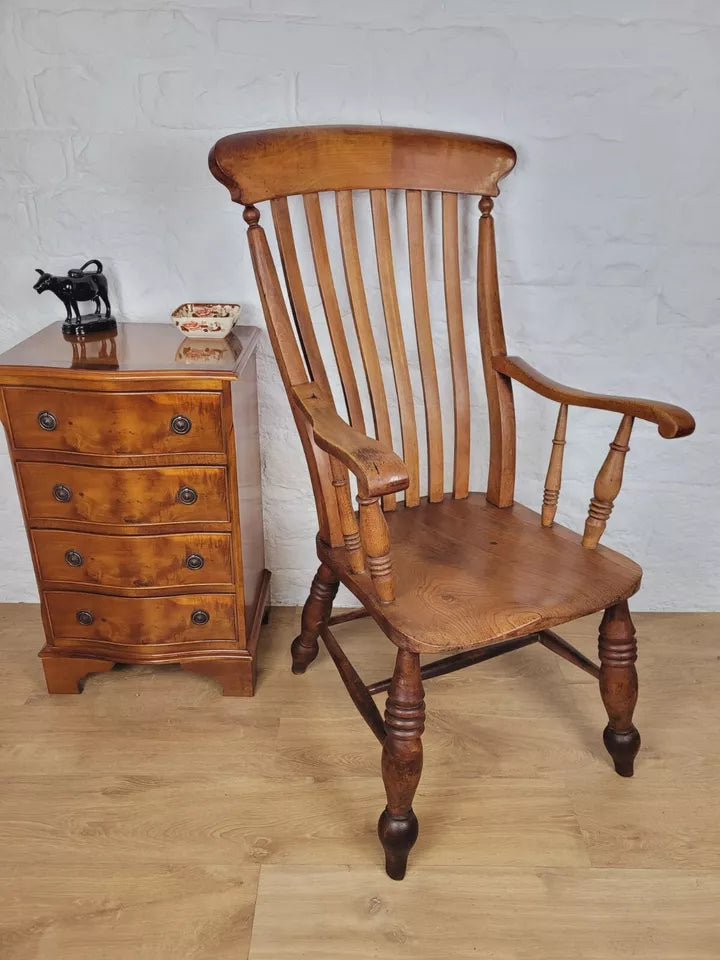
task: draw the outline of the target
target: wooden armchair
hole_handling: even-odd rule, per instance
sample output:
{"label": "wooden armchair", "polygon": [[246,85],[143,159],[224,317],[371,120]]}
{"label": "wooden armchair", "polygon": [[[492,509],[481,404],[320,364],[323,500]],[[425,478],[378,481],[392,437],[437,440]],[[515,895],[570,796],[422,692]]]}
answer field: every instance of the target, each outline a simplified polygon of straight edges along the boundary
{"label": "wooden armchair", "polygon": [[[512,170],[516,157],[511,145],[479,137],[388,127],[303,127],[236,134],[219,140],[210,155],[210,169],[244,208],[251,253],[268,330],[307,458],[317,507],[319,568],[303,611],[300,635],[292,643],[293,672],[302,674],[317,655],[321,636],[355,705],[382,745],[382,773],[388,801],[377,825],[389,876],[401,880],[419,828],[411,806],[421,773],[425,711],[423,681],[537,642],[599,679],[600,693],[609,717],[603,740],[619,775],[631,777],[641,738],[632,721],[637,696],[636,641],[627,601],[640,587],[641,570],[634,562],[599,543],[618,494],[634,418],[649,420],[666,439],[691,434],[695,425],[689,412],[667,403],[587,393],[549,380],[519,358],[507,356],[499,298],[492,210],[500,179]],[[461,294],[458,194],[480,196],[477,291],[480,346],[489,415],[489,472],[486,493],[470,493],[470,382]],[[568,408],[572,404],[620,413],[620,424],[596,480],[582,537],[554,523],[560,487]],[[560,405],[540,515],[514,502],[515,441],[513,379]],[[452,491],[445,492],[441,404],[427,284],[422,193],[441,193],[441,238],[447,346],[451,364],[454,447]],[[365,686],[329,629],[334,623],[369,614],[398,648],[393,677]],[[301,194],[314,267],[349,421],[336,410],[303,284],[288,197]],[[408,263],[422,398],[413,391],[395,277],[388,198],[388,191],[404,191]],[[364,281],[354,212],[369,194],[377,271],[393,377],[384,379]],[[335,286],[319,193],[332,191],[348,296],[362,369],[353,357]],[[599,667],[550,628],[600,610]],[[291,318],[256,204],[269,200]],[[332,604],[340,581],[361,601],[362,611],[332,618]],[[423,403],[427,451],[427,495],[422,497],[416,408]],[[395,390],[403,456],[393,453],[389,396]],[[375,439],[369,438],[358,379],[364,371]],[[389,691],[383,720],[372,696]],[[353,507],[347,471],[356,477],[358,510]],[[421,667],[420,654],[450,654]]]}

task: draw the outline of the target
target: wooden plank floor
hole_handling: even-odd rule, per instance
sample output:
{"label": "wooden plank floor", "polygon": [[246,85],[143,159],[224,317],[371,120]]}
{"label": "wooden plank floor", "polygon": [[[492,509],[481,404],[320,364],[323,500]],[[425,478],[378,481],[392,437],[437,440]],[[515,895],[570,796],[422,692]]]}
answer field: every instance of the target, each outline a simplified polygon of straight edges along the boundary
{"label": "wooden plank floor", "polygon": [[[288,649],[300,616],[295,609],[275,609],[264,635],[259,690],[255,700],[222,698],[212,680],[166,668],[122,668],[90,678],[82,697],[47,696],[36,652],[43,643],[37,606],[0,604],[0,957],[4,960],[318,960],[488,958],[495,960],[716,960],[720,954],[720,641],[720,614],[637,614],[641,697],[636,717],[644,740],[633,781],[614,776],[600,739],[604,715],[593,679],[536,646],[428,683],[425,771],[415,805],[421,833],[403,884],[386,879],[374,826],[384,802],[377,743],[356,714],[325,652],[303,678],[290,675]],[[367,682],[389,674],[393,659],[392,647],[369,621],[338,626],[337,633]],[[593,657],[598,617],[559,631]]]}

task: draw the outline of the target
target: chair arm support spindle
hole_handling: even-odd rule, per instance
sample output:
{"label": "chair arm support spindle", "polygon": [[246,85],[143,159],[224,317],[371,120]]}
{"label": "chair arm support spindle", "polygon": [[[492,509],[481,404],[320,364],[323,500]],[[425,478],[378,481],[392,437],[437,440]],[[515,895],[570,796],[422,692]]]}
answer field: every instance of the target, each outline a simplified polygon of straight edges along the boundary
{"label": "chair arm support spindle", "polygon": [[632,416],[624,415],[605,460],[595,480],[593,497],[590,502],[588,517],[586,521],[582,544],[586,549],[595,549],[604,531],[622,483],[625,457],[629,449],[629,441],[634,420]]}
{"label": "chair arm support spindle", "polygon": [[371,578],[380,602],[389,605],[395,598],[395,580],[390,553],[390,536],[386,520],[378,497],[366,497],[358,496],[360,534]]}
{"label": "chair arm support spindle", "polygon": [[[318,447],[329,454],[341,525],[349,565],[354,573],[361,573],[365,568],[365,561],[379,599],[382,603],[391,603],[395,598],[395,581],[390,554],[390,537],[380,498],[408,487],[409,477],[404,463],[393,451],[349,426],[337,413],[332,402],[316,383],[303,383],[293,386],[292,398],[298,410],[311,426],[314,440]],[[358,483],[358,522],[352,509],[345,467],[356,476]]]}
{"label": "chair arm support spindle", "polygon": [[332,476],[332,484],[335,490],[341,529],[346,552],[349,565],[353,573],[359,574],[365,571],[365,560],[360,537],[357,517],[353,509],[346,470],[334,457],[330,457]]}
{"label": "chair arm support spindle", "polygon": [[561,485],[563,457],[566,433],[568,406],[564,402],[560,406],[553,439],[551,455],[545,483],[541,516],[542,527],[551,527],[555,517]]}

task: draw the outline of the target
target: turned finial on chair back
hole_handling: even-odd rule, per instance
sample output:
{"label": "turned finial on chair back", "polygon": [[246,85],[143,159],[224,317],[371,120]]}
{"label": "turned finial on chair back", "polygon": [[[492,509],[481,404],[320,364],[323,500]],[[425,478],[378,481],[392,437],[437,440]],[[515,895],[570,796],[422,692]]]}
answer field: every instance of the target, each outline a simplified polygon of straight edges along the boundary
{"label": "turned finial on chair back", "polygon": [[[230,190],[233,200],[243,205],[254,266],[271,340],[289,396],[295,386],[312,381],[331,397],[327,367],[313,323],[298,256],[298,223],[293,224],[288,197],[301,196],[313,265],[345,404],[339,412],[355,428],[393,448],[390,411],[398,409],[403,458],[410,480],[404,495],[407,508],[418,504],[420,497],[420,443],[427,444],[427,492],[430,502],[442,500],[444,491],[443,419],[436,361],[437,336],[446,338],[452,376],[452,399],[447,399],[454,432],[452,494],[460,498],[467,496],[470,479],[470,391],[461,287],[459,193],[479,197],[477,310],[490,424],[488,499],[498,506],[512,505],[515,473],[515,427],[511,381],[492,367],[493,358],[506,353],[499,299],[491,198],[498,195],[498,181],[514,167],[516,152],[505,143],[473,136],[393,127],[300,127],[234,134],[219,140],[210,155],[211,171]],[[346,471],[314,444],[312,434],[295,410],[316,496],[321,537],[332,546],[344,544],[351,553],[354,541],[343,537],[343,513],[347,514],[349,498],[336,496]],[[409,268],[415,343],[423,396],[414,396],[408,357],[409,324],[402,325],[395,267],[399,244],[393,241],[389,190],[404,195],[405,255]],[[373,268],[379,288],[392,372],[384,371],[370,309],[356,221],[361,203],[370,205],[373,235]],[[431,321],[425,242],[427,226],[422,195],[440,193],[441,254],[445,305],[444,316]],[[352,324],[343,322],[327,240],[331,225],[339,240]],[[269,200],[281,267],[290,305],[288,310],[257,205]],[[324,218],[320,195],[334,193],[334,225]],[[366,392],[373,422],[368,424],[360,393]],[[382,498],[385,510],[395,507],[395,493]],[[361,363],[355,363],[349,336],[356,341]],[[424,421],[424,439],[418,428],[418,411]]]}

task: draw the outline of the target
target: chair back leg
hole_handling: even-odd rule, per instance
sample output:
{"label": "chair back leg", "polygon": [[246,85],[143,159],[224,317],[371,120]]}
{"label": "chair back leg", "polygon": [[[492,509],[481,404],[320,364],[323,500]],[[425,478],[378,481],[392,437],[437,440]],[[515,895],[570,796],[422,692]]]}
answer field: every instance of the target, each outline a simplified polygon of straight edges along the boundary
{"label": "chair back leg", "polygon": [[301,632],[294,640],[291,646],[292,664],[292,673],[302,674],[317,656],[319,648],[318,639],[321,629],[330,619],[333,603],[339,587],[339,582],[331,570],[322,563],[313,579],[308,598],[303,608],[301,619]]}

